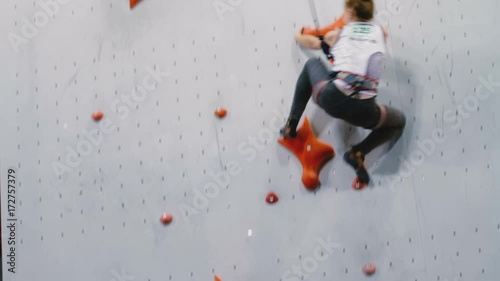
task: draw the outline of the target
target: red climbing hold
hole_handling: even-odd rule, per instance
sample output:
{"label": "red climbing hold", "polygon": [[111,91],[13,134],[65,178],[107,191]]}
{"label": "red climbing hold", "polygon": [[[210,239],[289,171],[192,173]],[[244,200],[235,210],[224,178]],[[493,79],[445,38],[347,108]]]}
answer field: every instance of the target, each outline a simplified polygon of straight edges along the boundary
{"label": "red climbing hold", "polygon": [[130,8],[134,8],[141,0],[130,0]]}
{"label": "red climbing hold", "polygon": [[273,192],[269,192],[266,197],[266,202],[270,204],[274,204],[278,202],[279,200],[278,196]]}
{"label": "red climbing hold", "polygon": [[332,146],[317,139],[313,132],[307,117],[306,117],[302,126],[297,131],[297,136],[293,138],[287,137],[282,137],[277,141],[294,153],[301,163],[303,168],[302,181],[306,188],[310,190],[314,190],[320,184],[319,179],[319,174],[324,165],[335,156],[335,152]]}
{"label": "red climbing hold", "polygon": [[362,182],[359,178],[358,178],[354,179],[354,180],[352,184],[352,188],[356,190],[360,190],[366,187],[366,183]]}
{"label": "red climbing hold", "polygon": [[217,275],[214,276],[214,281],[223,281],[222,278]]}
{"label": "red climbing hold", "polygon": [[101,120],[104,114],[102,114],[104,113],[100,111],[96,111],[92,114],[92,118],[96,121],[97,121]]}
{"label": "red climbing hold", "polygon": [[376,269],[376,268],[374,264],[366,264],[365,266],[364,264],[362,271],[363,269],[363,272],[367,275],[373,275],[375,273]]}
{"label": "red climbing hold", "polygon": [[219,118],[222,118],[226,116],[227,114],[227,110],[224,108],[219,108],[215,111],[215,115]]}
{"label": "red climbing hold", "polygon": [[160,219],[160,221],[164,224],[169,224],[171,223],[173,219],[173,215],[169,213],[163,213]]}

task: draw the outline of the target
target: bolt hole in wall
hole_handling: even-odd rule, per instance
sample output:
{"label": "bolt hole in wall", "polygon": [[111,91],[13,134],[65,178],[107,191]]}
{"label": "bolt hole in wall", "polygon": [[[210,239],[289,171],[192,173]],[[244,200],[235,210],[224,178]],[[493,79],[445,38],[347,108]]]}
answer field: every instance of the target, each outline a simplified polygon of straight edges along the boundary
{"label": "bolt hole in wall", "polygon": [[[8,2],[2,10],[2,51],[0,160],[1,268],[4,280],[97,280],[102,281],[219,280],[457,280],[493,281],[500,259],[498,253],[500,229],[499,146],[500,119],[499,106],[498,35],[500,7],[495,0],[465,1],[374,0],[373,24],[346,23],[344,0],[267,1],[261,0],[161,1],[157,0],[101,1],[41,0]],[[362,93],[349,97],[334,88],[350,81],[377,88],[376,105]],[[370,134],[374,123],[385,127],[369,137],[376,140],[388,130],[401,137],[371,150],[367,142],[357,145]],[[386,53],[377,84],[369,79],[368,60],[373,53]],[[328,44],[336,27],[343,30],[333,49],[321,43],[320,37]],[[344,71],[335,83],[327,72],[334,69]],[[305,110],[289,118],[292,108]],[[374,119],[360,127],[355,124],[369,118]],[[338,120],[329,114],[357,120]]]}

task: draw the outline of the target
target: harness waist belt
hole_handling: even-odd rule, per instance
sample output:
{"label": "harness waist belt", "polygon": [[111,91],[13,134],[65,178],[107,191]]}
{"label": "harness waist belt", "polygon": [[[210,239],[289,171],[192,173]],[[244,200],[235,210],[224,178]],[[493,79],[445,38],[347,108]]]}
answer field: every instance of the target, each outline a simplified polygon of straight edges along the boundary
{"label": "harness waist belt", "polygon": [[341,71],[341,72],[338,73],[336,78],[342,80],[346,83],[351,87],[351,89],[358,91],[370,91],[377,92],[377,90],[378,82],[374,80],[364,76],[359,75]]}

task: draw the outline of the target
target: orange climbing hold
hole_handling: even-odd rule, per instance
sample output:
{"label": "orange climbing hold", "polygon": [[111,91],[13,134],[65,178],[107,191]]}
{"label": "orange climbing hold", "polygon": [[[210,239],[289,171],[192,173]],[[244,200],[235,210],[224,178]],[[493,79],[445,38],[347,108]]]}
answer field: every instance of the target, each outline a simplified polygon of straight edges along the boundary
{"label": "orange climbing hold", "polygon": [[324,165],[335,156],[335,152],[332,146],[317,139],[313,132],[307,117],[306,117],[302,126],[297,131],[297,136],[293,138],[287,137],[282,137],[277,141],[294,153],[301,163],[303,168],[302,181],[306,188],[310,190],[314,190],[320,184],[319,179],[319,174]]}
{"label": "orange climbing hold", "polygon": [[100,111],[96,111],[92,114],[92,118],[96,121],[97,121],[101,120],[104,114],[102,114],[104,113]]}
{"label": "orange climbing hold", "polygon": [[169,224],[171,223],[173,219],[173,215],[169,213],[163,213],[160,219],[160,221],[164,224]]}
{"label": "orange climbing hold", "polygon": [[224,108],[219,108],[215,111],[215,115],[220,118],[222,118],[226,116],[227,114],[227,110]]}
{"label": "orange climbing hold", "polygon": [[374,274],[376,270],[376,266],[373,264],[367,264],[362,268],[363,272],[367,275],[372,275]]}
{"label": "orange climbing hold", "polygon": [[222,278],[217,275],[214,276],[214,281],[223,281]]}
{"label": "orange climbing hold", "polygon": [[278,202],[279,200],[278,196],[273,192],[269,192],[267,196],[266,197],[266,202],[270,204],[274,204]]}
{"label": "orange climbing hold", "polygon": [[306,35],[321,36],[325,36],[327,33],[336,29],[342,29],[346,24],[345,18],[345,14],[344,13],[341,17],[336,20],[331,24],[322,28],[320,28],[304,27],[301,32],[302,34]]}
{"label": "orange climbing hold", "polygon": [[130,8],[134,8],[141,0],[130,0]]}

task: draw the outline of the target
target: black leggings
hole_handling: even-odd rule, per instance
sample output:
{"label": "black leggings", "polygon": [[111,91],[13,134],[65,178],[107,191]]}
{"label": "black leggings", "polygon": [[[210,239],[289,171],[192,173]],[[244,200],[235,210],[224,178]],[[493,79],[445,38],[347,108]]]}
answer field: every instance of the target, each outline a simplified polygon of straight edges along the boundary
{"label": "black leggings", "polygon": [[402,112],[394,108],[384,105],[377,104],[375,98],[365,99],[357,99],[349,97],[340,91],[332,81],[335,76],[334,72],[328,70],[320,59],[315,58],[307,60],[303,70],[298,79],[292,106],[289,118],[293,120],[300,120],[300,119],[311,96],[313,97],[313,101],[330,115],[335,118],[341,119],[352,125],[373,130],[361,143],[353,146],[353,151],[359,151],[364,154],[367,154],[377,147],[391,140],[397,141],[402,133],[406,123],[406,118]]}

